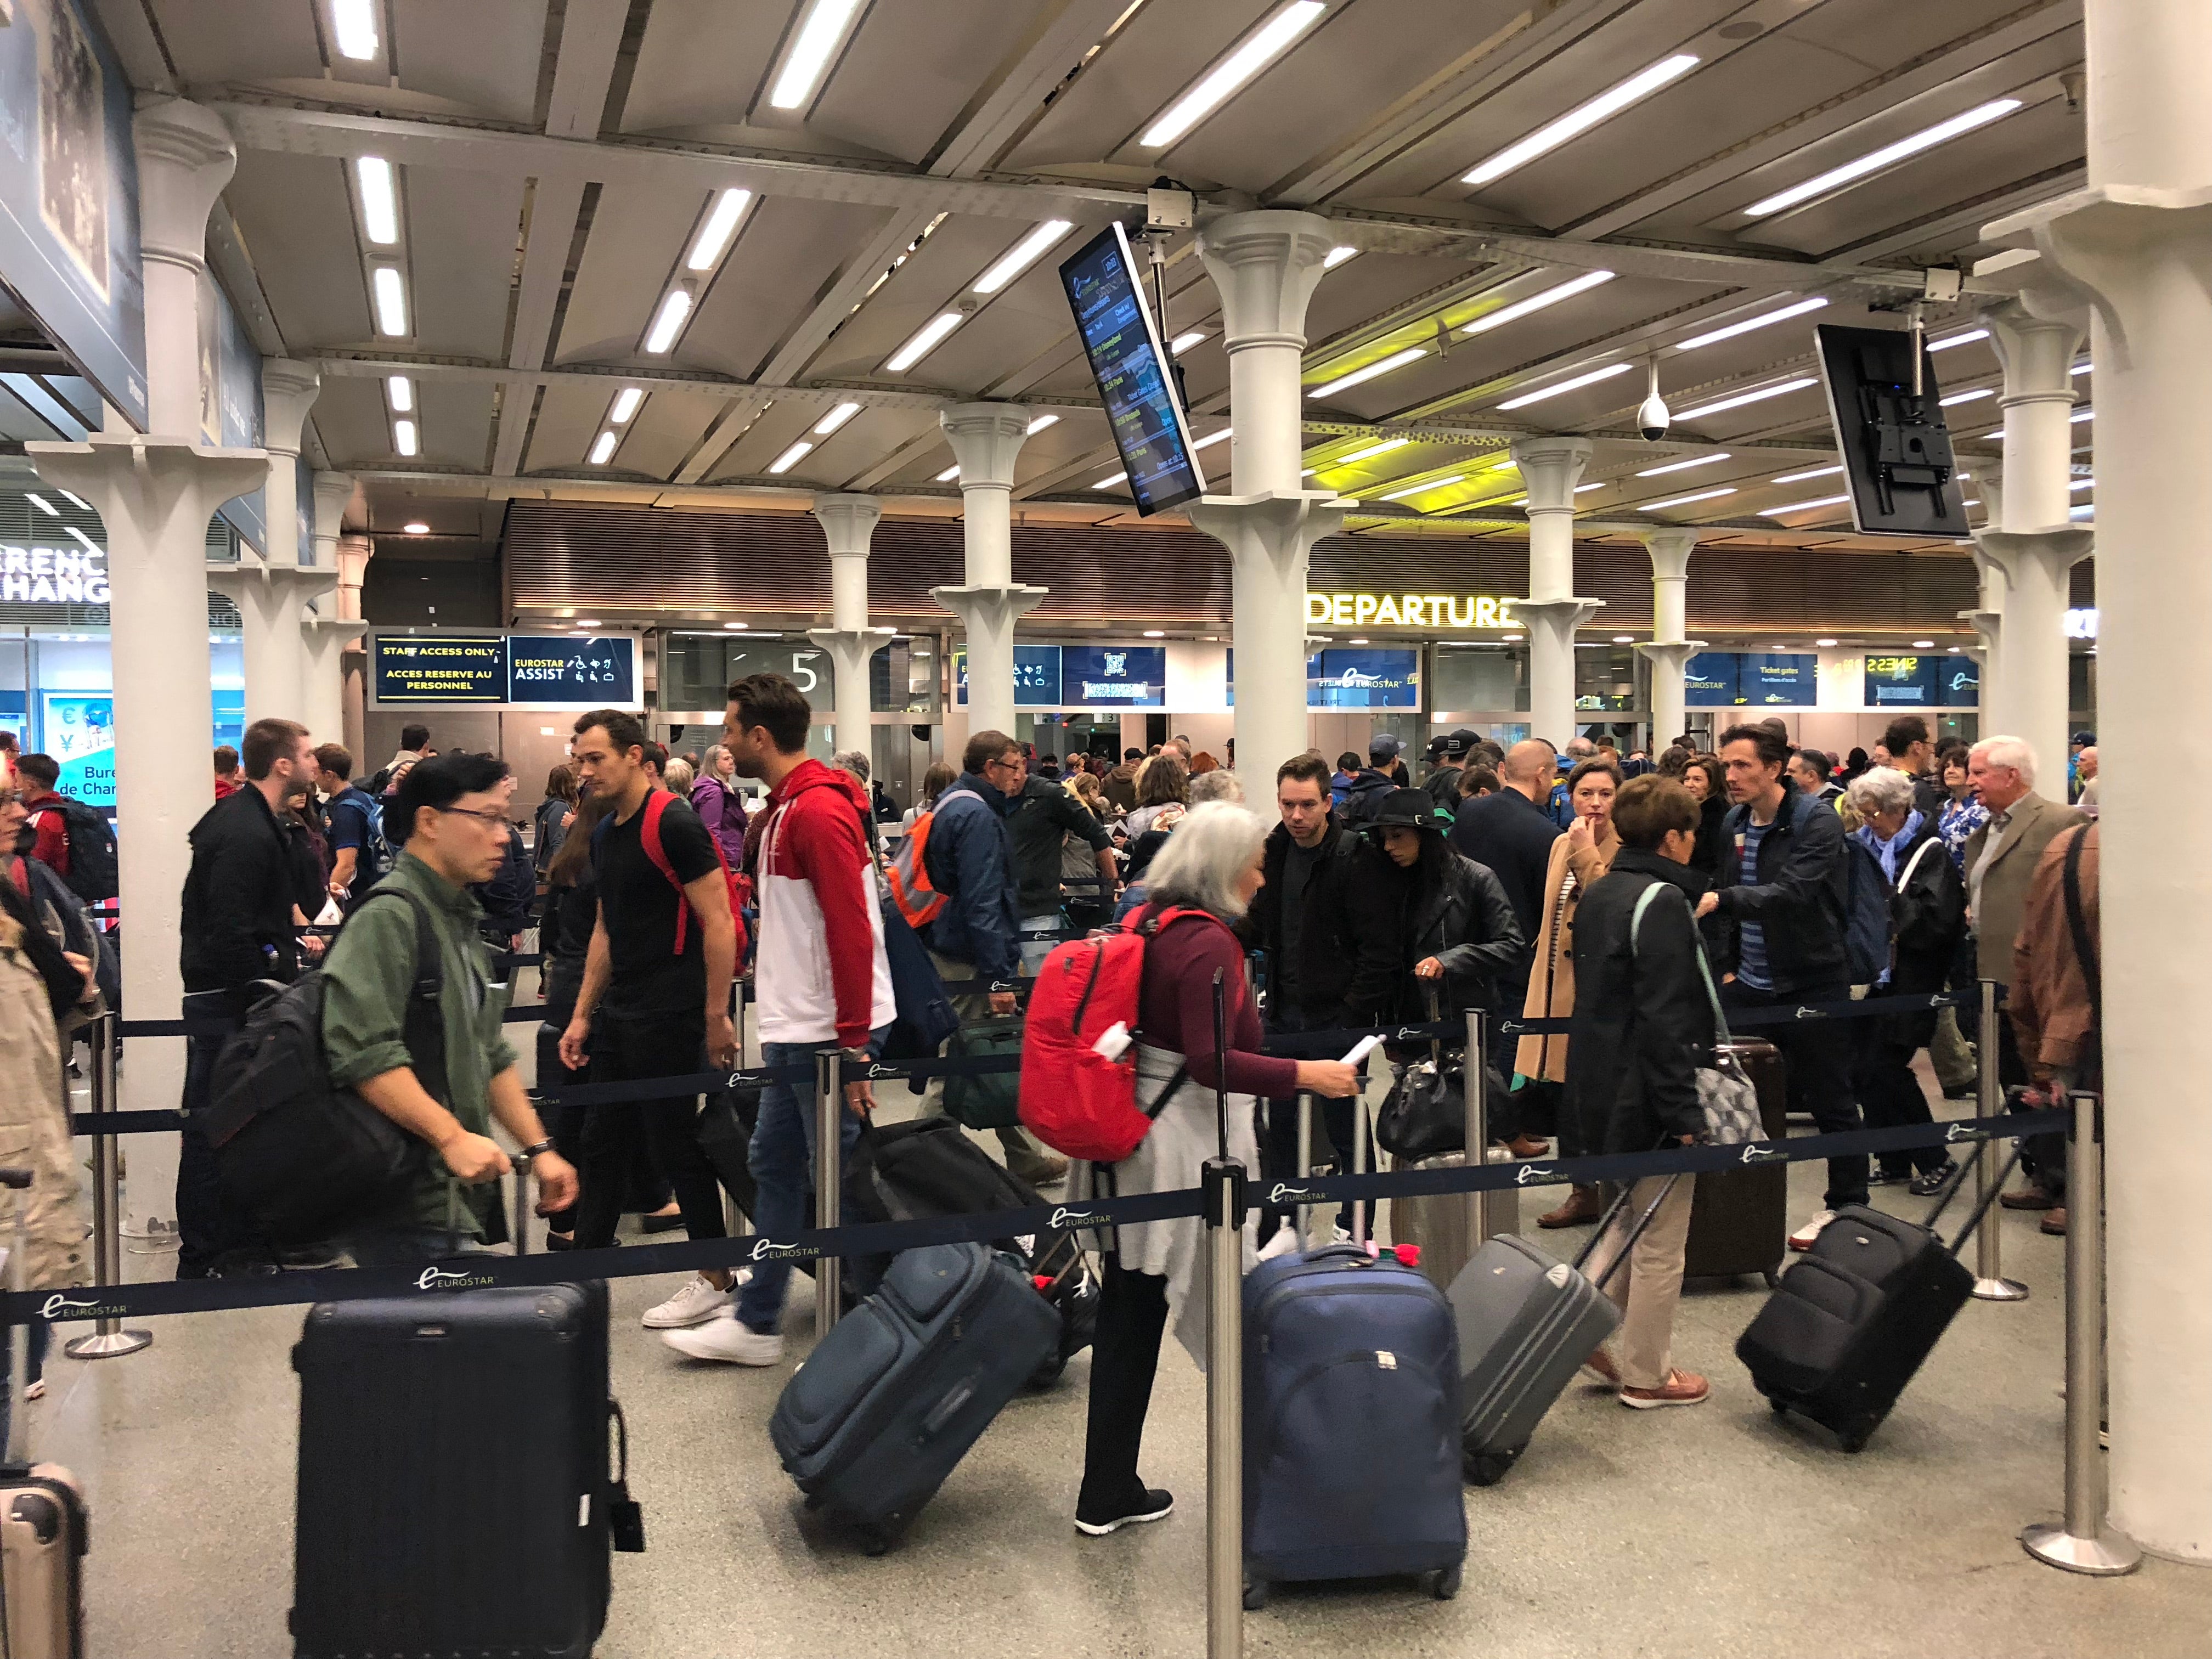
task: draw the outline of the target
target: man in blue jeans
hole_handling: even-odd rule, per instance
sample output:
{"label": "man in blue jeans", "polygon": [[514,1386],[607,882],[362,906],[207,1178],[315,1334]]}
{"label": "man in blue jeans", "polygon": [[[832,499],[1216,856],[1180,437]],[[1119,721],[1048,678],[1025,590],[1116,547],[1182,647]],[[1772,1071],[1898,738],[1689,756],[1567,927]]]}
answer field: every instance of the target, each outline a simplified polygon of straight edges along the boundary
{"label": "man in blue jeans", "polygon": [[[756,1004],[767,1066],[812,1067],[817,1053],[835,1048],[847,1066],[842,1150],[849,1152],[874,1102],[866,1072],[896,1013],[868,833],[868,799],[858,780],[805,755],[811,709],[791,680],[763,673],[731,685],[722,738],[739,773],[770,785],[768,809],[747,829],[746,854],[760,913],[755,969]],[[817,1124],[811,1085],[777,1082],[764,1089],[748,1163],[758,1190],[757,1218],[765,1242],[788,1243],[802,1229],[816,1152]],[[784,1349],[780,1324],[791,1267],[771,1255],[755,1261],[732,1308],[688,1328],[666,1330],[663,1340],[689,1357],[757,1366],[779,1364]]]}

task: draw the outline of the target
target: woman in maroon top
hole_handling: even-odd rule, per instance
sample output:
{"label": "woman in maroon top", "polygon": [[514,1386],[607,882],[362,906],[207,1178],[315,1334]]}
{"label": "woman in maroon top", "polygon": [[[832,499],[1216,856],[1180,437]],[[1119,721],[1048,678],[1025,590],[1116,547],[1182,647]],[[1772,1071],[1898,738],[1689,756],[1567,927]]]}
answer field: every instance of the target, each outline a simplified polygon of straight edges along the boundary
{"label": "woman in maroon top", "polygon": [[[1310,1090],[1324,1097],[1348,1097],[1358,1087],[1352,1068],[1334,1060],[1297,1060],[1261,1054],[1262,1028],[1244,979],[1242,946],[1230,930],[1262,884],[1261,854],[1267,826],[1243,806],[1219,801],[1193,808],[1149,868],[1149,902],[1127,925],[1145,927],[1170,908],[1203,910],[1161,927],[1148,945],[1139,996],[1138,1098],[1144,1108],[1169,1095],[1137,1151],[1117,1164],[1097,1166],[1095,1190],[1109,1196],[1187,1189],[1196,1183],[1201,1164],[1219,1149],[1214,1090],[1218,1081],[1228,1090],[1228,1153],[1256,1171],[1255,1100]],[[1146,1486],[1137,1474],[1139,1449],[1163,1334],[1172,1314],[1179,1339],[1203,1369],[1206,1342],[1206,1293],[1197,1284],[1203,1239],[1196,1217],[1119,1227],[1110,1236],[1091,1375],[1085,1477],[1076,1513],[1079,1531],[1099,1536],[1132,1523],[1164,1519],[1173,1510],[1171,1493]],[[1227,993],[1227,1053],[1216,1054],[1212,989],[1218,971]],[[1249,1222],[1244,1246],[1249,1267],[1254,1246]]]}

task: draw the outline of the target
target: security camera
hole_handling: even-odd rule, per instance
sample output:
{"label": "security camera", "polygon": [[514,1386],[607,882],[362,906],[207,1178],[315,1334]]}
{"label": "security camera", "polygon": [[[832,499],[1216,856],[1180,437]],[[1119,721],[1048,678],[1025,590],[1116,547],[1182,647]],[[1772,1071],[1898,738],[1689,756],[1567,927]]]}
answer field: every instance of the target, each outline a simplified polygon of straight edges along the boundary
{"label": "security camera", "polygon": [[1648,394],[1637,412],[1637,422],[1641,436],[1647,441],[1656,441],[1665,435],[1671,421],[1670,412],[1659,391],[1657,359],[1654,356],[1649,364]]}

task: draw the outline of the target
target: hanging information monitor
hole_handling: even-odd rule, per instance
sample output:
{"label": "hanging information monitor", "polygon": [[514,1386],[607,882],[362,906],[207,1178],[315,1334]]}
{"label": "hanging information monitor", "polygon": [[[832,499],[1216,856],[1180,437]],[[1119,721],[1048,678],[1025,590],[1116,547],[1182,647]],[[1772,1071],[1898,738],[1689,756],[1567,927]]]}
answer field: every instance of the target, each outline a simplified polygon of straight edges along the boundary
{"label": "hanging information monitor", "polygon": [[1969,533],[1952,449],[1931,360],[1923,349],[1917,390],[1913,384],[1914,335],[1905,331],[1821,325],[1815,331],[1833,428],[1849,480],[1855,528],[1861,533],[1961,539]]}
{"label": "hanging information monitor", "polygon": [[1117,222],[1060,266],[1060,272],[1133,496],[1140,514],[1147,516],[1200,495],[1205,487],[1160,335],[1146,302],[1139,273],[1124,228]]}

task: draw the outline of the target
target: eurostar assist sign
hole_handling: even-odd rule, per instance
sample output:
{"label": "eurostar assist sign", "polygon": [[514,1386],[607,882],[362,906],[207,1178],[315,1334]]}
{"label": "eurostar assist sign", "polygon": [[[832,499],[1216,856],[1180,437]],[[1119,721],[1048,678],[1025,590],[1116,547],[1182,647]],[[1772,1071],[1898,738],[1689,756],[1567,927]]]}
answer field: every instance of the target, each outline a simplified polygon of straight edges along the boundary
{"label": "eurostar assist sign", "polygon": [[1518,625],[1510,611],[1513,600],[1503,597],[1426,593],[1328,592],[1308,591],[1304,617],[1308,624],[1347,627],[1371,625],[1458,629],[1512,628]]}

